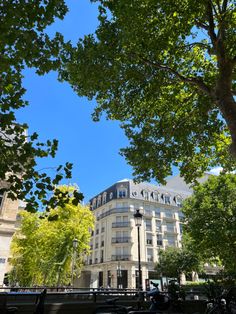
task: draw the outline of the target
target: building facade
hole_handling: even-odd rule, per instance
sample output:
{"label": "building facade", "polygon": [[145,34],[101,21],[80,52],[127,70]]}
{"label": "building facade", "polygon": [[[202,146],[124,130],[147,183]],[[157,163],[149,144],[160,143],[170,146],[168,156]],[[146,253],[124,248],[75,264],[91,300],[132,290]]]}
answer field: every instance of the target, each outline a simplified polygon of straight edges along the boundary
{"label": "building facade", "polygon": [[102,287],[135,289],[139,287],[138,278],[138,240],[137,227],[135,226],[134,215],[138,209],[143,215],[142,224],[140,228],[140,255],[142,279],[142,285],[145,289],[148,279],[153,279],[155,263],[158,261],[159,252],[169,246],[176,247],[181,247],[181,238],[183,223],[183,215],[181,211],[182,201],[193,193],[180,177],[170,180],[169,185],[159,187],[155,185],[144,183],[135,184],[132,180],[125,179],[116,183],[100,193],[90,200],[90,206],[96,218],[95,230],[92,234],[90,246],[91,246],[91,253],[86,262],[85,270],[86,274],[90,273],[90,282],[89,286],[95,288]]}
{"label": "building facade", "polygon": [[[17,221],[17,214],[20,208],[20,204],[18,200],[13,201],[7,197],[7,193],[0,194],[0,288],[3,284],[4,276],[10,269],[9,263],[10,253],[10,245],[12,237],[16,229]],[[1,186],[4,184],[0,184]]]}

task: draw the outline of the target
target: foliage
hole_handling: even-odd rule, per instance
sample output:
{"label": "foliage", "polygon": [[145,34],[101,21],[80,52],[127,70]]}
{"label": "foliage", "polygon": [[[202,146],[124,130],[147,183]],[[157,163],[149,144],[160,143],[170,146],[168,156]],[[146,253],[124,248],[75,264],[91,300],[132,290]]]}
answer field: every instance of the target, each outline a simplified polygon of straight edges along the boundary
{"label": "foliage", "polygon": [[193,271],[197,271],[201,269],[201,263],[197,254],[185,248],[179,249],[181,248],[169,247],[165,250],[160,251],[159,261],[158,262],[156,266],[156,269],[159,275],[165,276],[171,278],[177,278],[179,281],[181,273],[186,273],[184,274],[190,273]]}
{"label": "foliage", "polygon": [[[130,146],[120,150],[134,169],[134,174],[138,180],[149,180],[154,178],[163,183],[165,177],[171,174],[173,165],[180,167],[181,174],[189,183],[208,169],[220,164],[226,169],[235,168],[236,144],[236,109],[234,96],[235,92],[235,66],[236,62],[235,43],[236,9],[234,0],[154,0],[121,0],[117,1],[93,0],[100,3],[99,25],[95,33],[86,36],[74,47],[67,43],[62,56],[62,67],[59,79],[68,81],[77,93],[97,100],[97,107],[94,114],[94,120],[98,120],[102,112],[106,113],[108,119],[119,120],[130,141]],[[229,146],[233,155],[229,154]]]}
{"label": "foliage", "polygon": [[185,232],[191,237],[193,249],[197,251],[203,256],[208,259],[215,259],[219,258],[226,270],[231,271],[235,273],[236,269],[236,230],[235,226],[236,218],[236,176],[233,174],[222,174],[218,176],[210,176],[206,182],[195,187],[193,195],[185,201],[182,209],[186,217],[186,223]]}
{"label": "foliage", "polygon": [[[60,62],[58,55],[63,41],[63,37],[57,33],[54,38],[50,38],[45,32],[46,27],[53,23],[56,18],[62,19],[67,11],[67,8],[63,0],[51,0],[29,1],[2,1],[0,7],[0,49],[1,53],[0,74],[1,78],[0,83],[0,149],[1,153],[0,164],[0,182],[4,180],[3,191],[10,191],[7,195],[13,199],[17,198],[26,200],[28,211],[36,211],[40,201],[46,206],[56,207],[57,203],[54,198],[47,199],[47,194],[54,190],[55,185],[59,184],[63,177],[70,178],[71,174],[72,164],[68,163],[64,166],[60,165],[54,178],[49,177],[45,172],[36,171],[37,164],[36,159],[50,156],[54,158],[59,143],[55,140],[49,140],[45,143],[38,142],[38,135],[35,133],[29,136],[26,134],[27,124],[22,125],[16,124],[15,115],[16,110],[29,104],[24,99],[25,90],[22,84],[23,75],[22,73],[25,67],[35,68],[37,73],[41,75],[58,68]],[[82,199],[82,194],[75,194],[78,202]]]}
{"label": "foliage", "polygon": [[[31,213],[24,211],[20,213],[21,219],[21,224],[19,229],[16,233],[13,238],[11,249],[12,255],[11,264],[13,267],[11,273],[11,282],[18,282],[21,286],[48,285],[66,284],[70,283],[71,273],[71,260],[73,252],[73,239],[78,239],[78,247],[76,250],[77,259],[75,265],[75,271],[78,275],[83,263],[83,257],[88,254],[90,249],[89,244],[91,234],[88,230],[93,228],[94,222],[94,217],[91,211],[87,207],[80,205],[73,205],[73,196],[70,201],[63,207],[59,206],[51,210],[49,214]],[[67,190],[70,194],[74,192],[74,187],[61,186],[60,189],[63,193]]]}

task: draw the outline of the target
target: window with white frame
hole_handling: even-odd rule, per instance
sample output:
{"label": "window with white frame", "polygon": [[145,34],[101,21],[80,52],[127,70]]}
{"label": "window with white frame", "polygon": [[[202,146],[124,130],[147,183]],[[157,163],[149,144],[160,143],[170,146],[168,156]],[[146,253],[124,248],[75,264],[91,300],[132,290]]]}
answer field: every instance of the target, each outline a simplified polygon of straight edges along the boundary
{"label": "window with white frame", "polygon": [[149,262],[153,262],[153,249],[149,248],[147,248],[147,261]]}
{"label": "window with white frame", "polygon": [[182,207],[182,204],[183,200],[181,196],[176,196],[175,199],[176,204],[178,207]]}
{"label": "window with white frame", "polygon": [[153,191],[152,194],[152,199],[155,201],[159,201],[159,193],[157,191]]}
{"label": "window with white frame", "polygon": [[96,209],[96,198],[94,198],[92,202],[92,210]]}
{"label": "window with white frame", "polygon": [[168,246],[176,246],[176,238],[173,236],[169,236],[166,238],[168,242]]}
{"label": "window with white frame", "polygon": [[146,233],[146,244],[151,245],[152,245],[152,233]]}
{"label": "window with white frame", "polygon": [[149,200],[149,192],[147,190],[143,190],[142,193],[143,197],[145,200]]}
{"label": "window with white frame", "polygon": [[156,208],[154,209],[155,215],[157,218],[160,218],[161,209],[160,208]]}
{"label": "window with white frame", "polygon": [[152,220],[150,219],[146,219],[145,223],[146,227],[146,231],[152,231]]}
{"label": "window with white frame", "polygon": [[102,203],[105,204],[106,202],[107,194],[108,193],[104,192],[102,198]]}
{"label": "window with white frame", "polygon": [[97,207],[101,206],[101,195],[99,195],[97,199]]}
{"label": "window with white frame", "polygon": [[121,187],[117,190],[117,194],[118,198],[126,198],[127,196],[127,189],[125,188],[121,188]]}
{"label": "window with white frame", "polygon": [[165,204],[171,204],[171,199],[170,195],[166,194],[163,195],[163,200]]}

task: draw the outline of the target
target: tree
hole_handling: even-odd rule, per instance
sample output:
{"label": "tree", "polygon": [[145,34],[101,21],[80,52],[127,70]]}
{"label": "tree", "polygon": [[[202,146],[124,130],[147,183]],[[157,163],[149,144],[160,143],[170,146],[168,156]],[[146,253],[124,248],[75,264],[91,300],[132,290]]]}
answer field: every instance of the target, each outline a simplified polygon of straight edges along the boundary
{"label": "tree", "polygon": [[[25,90],[22,84],[23,71],[26,67],[35,68],[37,73],[41,75],[58,68],[60,61],[58,55],[63,42],[63,37],[57,33],[54,38],[50,38],[45,31],[46,27],[53,23],[56,18],[62,19],[67,12],[67,8],[63,0],[50,0],[28,1],[24,2],[18,0],[14,1],[2,1],[0,8],[0,49],[1,53],[0,74],[0,150],[1,154],[0,163],[0,180],[2,191],[8,191],[8,197],[26,200],[28,211],[36,211],[41,201],[47,208],[56,206],[55,198],[48,198],[48,193],[55,192],[55,186],[61,181],[63,177],[70,178],[71,174],[72,164],[68,163],[64,166],[60,165],[54,178],[49,177],[46,172],[41,172],[36,169],[37,163],[36,159],[50,156],[54,158],[58,144],[57,140],[49,140],[45,143],[38,142],[38,135],[34,133],[28,137],[26,131],[28,127],[26,124],[20,125],[16,123],[15,116],[15,111],[20,108],[24,107],[28,104],[24,97]],[[81,193],[76,194],[78,203],[82,198]]]}
{"label": "tree", "polygon": [[171,278],[177,278],[180,283],[180,277],[182,273],[189,274],[187,273],[192,273],[194,271],[199,271],[201,268],[201,263],[199,258],[197,254],[184,248],[182,249],[173,247],[169,247],[165,250],[160,251],[159,261],[155,267],[159,275],[165,276]]}
{"label": "tree", "polygon": [[[20,227],[13,238],[11,248],[12,257],[11,261],[12,269],[10,278],[12,282],[18,282],[21,286],[48,285],[66,284],[70,283],[71,273],[71,262],[73,251],[73,241],[76,237],[78,241],[76,266],[76,273],[79,274],[83,264],[83,258],[90,250],[89,242],[91,234],[90,230],[94,227],[94,217],[89,208],[81,205],[73,205],[73,197],[71,197],[70,202],[63,207],[59,206],[48,213],[31,213],[24,211],[20,213],[21,219]],[[60,189],[64,193],[66,189],[69,193],[73,193],[74,187],[61,186]]]}
{"label": "tree", "polygon": [[236,272],[236,230],[235,226],[236,218],[236,176],[233,174],[221,174],[218,176],[210,176],[208,180],[204,183],[195,187],[193,195],[185,201],[182,209],[186,220],[185,232],[191,237],[191,244],[194,250],[204,256],[206,260],[215,259],[219,258],[226,270]]}
{"label": "tree", "polygon": [[236,168],[236,106],[234,97],[235,93],[235,70],[236,58],[235,43],[236,9],[234,0],[157,0],[138,1],[124,0],[117,1],[101,0],[92,0],[100,3],[99,25],[95,33],[86,36],[78,42],[77,47],[67,44],[62,55],[62,66],[59,79],[68,81],[79,95],[97,99],[97,107],[94,113],[94,120],[98,120],[102,112],[106,113],[108,119],[119,120],[130,142],[130,146],[120,150],[133,167],[137,180],[149,180],[154,178],[163,183],[165,178],[172,173],[172,166],[179,166],[181,174],[189,183],[208,169],[220,164],[226,169]]}

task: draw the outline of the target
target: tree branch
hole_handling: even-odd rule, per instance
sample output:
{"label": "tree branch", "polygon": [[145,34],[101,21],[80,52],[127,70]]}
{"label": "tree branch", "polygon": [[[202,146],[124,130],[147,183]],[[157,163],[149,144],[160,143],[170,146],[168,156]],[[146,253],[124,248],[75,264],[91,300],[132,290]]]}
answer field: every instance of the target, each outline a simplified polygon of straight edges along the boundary
{"label": "tree branch", "polygon": [[217,38],[215,31],[215,27],[213,14],[212,9],[212,4],[211,0],[209,0],[206,4],[206,12],[208,19],[209,24],[208,33],[211,39],[213,45],[215,48],[215,45]]}
{"label": "tree branch", "polygon": [[211,90],[203,81],[200,77],[186,77],[184,76],[174,69],[168,66],[161,64],[157,62],[153,62],[149,60],[139,56],[143,62],[144,61],[147,64],[155,67],[162,70],[174,75],[177,78],[183,82],[185,82],[195,86],[200,90],[207,94],[207,95],[212,96]]}
{"label": "tree branch", "polygon": [[222,13],[225,13],[227,9],[228,1],[229,0],[224,0],[223,2],[222,9]]}

